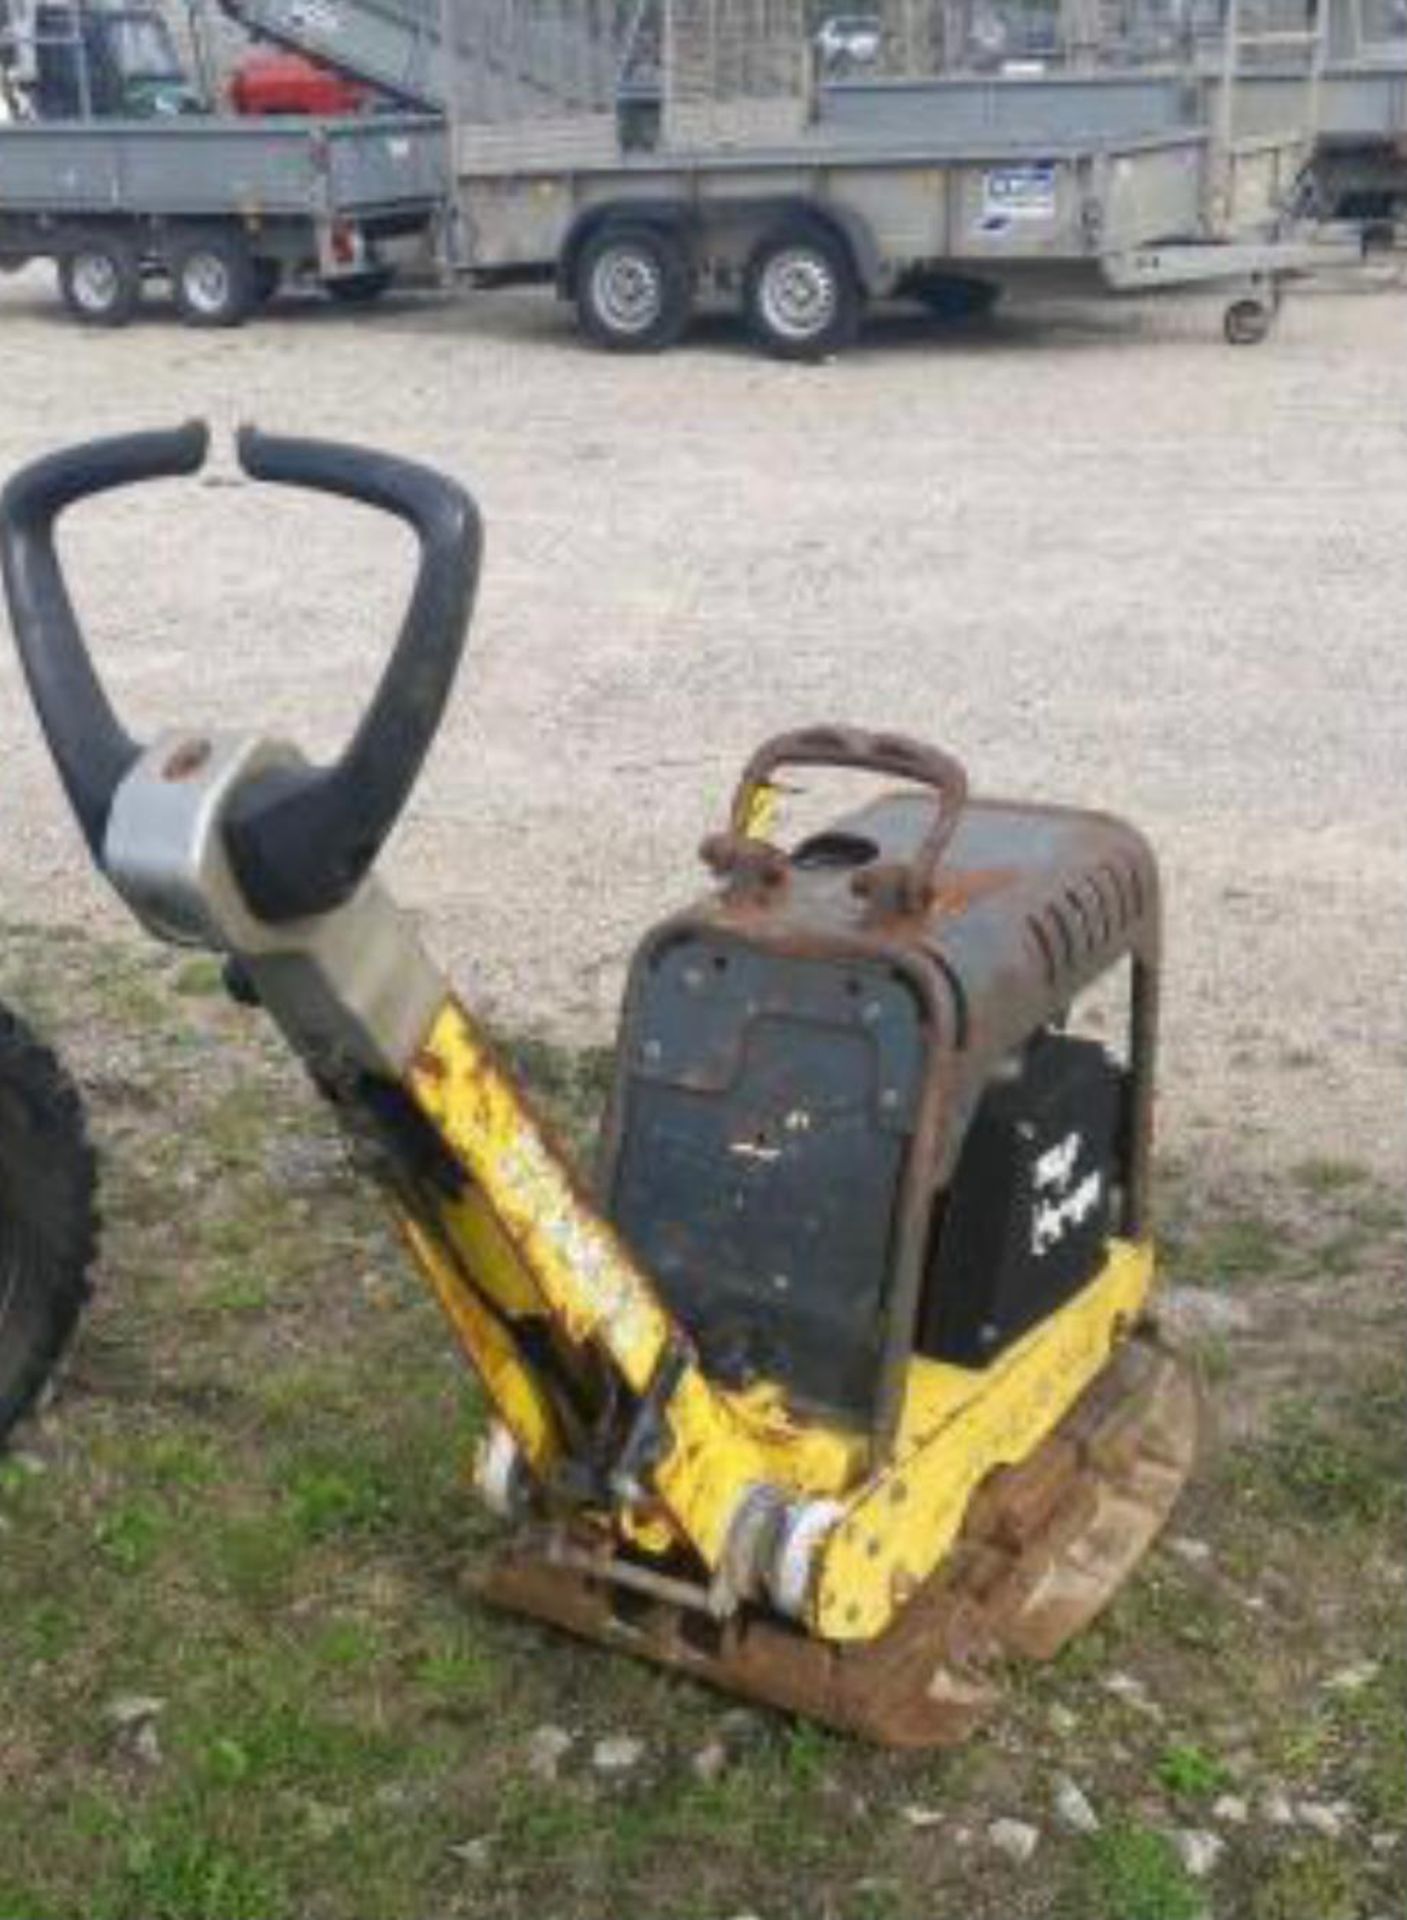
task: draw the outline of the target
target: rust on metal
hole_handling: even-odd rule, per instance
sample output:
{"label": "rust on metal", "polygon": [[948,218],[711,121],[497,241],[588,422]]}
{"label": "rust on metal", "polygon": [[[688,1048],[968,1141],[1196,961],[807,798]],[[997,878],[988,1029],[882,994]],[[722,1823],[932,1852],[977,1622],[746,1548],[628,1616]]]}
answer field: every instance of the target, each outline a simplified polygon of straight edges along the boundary
{"label": "rust on metal", "polygon": [[549,1557],[529,1539],[505,1549],[473,1583],[486,1599],[752,1699],[894,1747],[951,1746],[971,1735],[1000,1702],[997,1663],[1013,1658],[1049,1659],[1109,1602],[1167,1519],[1194,1462],[1200,1419],[1199,1393],[1188,1366],[1146,1327],[1129,1340],[1034,1455],[986,1481],[969,1508],[959,1543],[938,1572],[918,1588],[891,1629],[872,1642],[843,1647],[815,1639],[770,1615],[747,1609],[725,1621],[617,1579],[606,1562]]}
{"label": "rust on metal", "polygon": [[[684,937],[734,943],[782,958],[879,965],[913,993],[930,1048],[896,1209],[894,1266],[872,1449],[876,1462],[886,1457],[896,1433],[920,1297],[934,1194],[950,1181],[963,1140],[962,1122],[997,1068],[1041,1026],[1060,1026],[1077,996],[1124,960],[1129,961],[1127,1159],[1117,1231],[1133,1239],[1146,1233],[1161,944],[1160,896],[1155,856],[1142,834],[1116,817],[1084,809],[969,798],[961,765],[940,750],[837,725],[777,736],[758,749],[739,780],[727,830],[705,842],[705,858],[726,884],[658,926],[638,950],[626,996],[616,1077],[602,1135],[602,1186],[609,1193],[620,1150],[625,1101],[644,1036],[639,1011],[653,957]],[[919,783],[838,817],[821,837],[869,852],[856,866],[807,865],[804,845],[788,854],[748,831],[755,794],[780,766],[799,762],[878,771]],[[892,870],[878,900],[856,893],[854,881],[878,868]],[[921,910],[893,913],[896,900]]]}

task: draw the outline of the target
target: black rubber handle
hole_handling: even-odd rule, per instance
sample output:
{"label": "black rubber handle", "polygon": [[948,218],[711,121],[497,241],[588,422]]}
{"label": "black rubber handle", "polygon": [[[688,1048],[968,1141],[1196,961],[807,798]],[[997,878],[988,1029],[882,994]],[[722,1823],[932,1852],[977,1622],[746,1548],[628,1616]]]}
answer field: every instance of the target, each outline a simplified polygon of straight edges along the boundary
{"label": "black rubber handle", "polygon": [[[237,436],[240,464],[253,479],[338,495],[393,514],[412,526],[421,552],[411,602],[387,668],[348,748],[330,768],[275,769],[250,779],[231,797],[226,810],[226,846],[247,902],[262,919],[276,923],[327,911],[348,899],[371,866],[407,799],[440,722],[462,652],[477,584],[482,534],[477,508],[462,487],[427,469],[374,451],[328,442],[273,437],[247,427]],[[208,446],[208,429],[195,421],[179,429],[96,441],[49,456],[14,475],[0,496],[0,558],[17,641],[41,724],[89,846],[99,862],[113,793],[141,751],[110,706],[74,613],[53,542],[57,514],[78,500],[143,480],[198,471]]]}
{"label": "black rubber handle", "polygon": [[142,750],[121,725],[96,675],[65,584],[54,541],[55,521],[65,508],[85,498],[151,479],[197,472],[205,457],[209,434],[203,423],[191,422],[174,430],[147,432],[94,441],[49,455],[14,474],[0,495],[0,565],[17,644],[35,708],[61,778],[90,849],[99,861],[113,792]]}
{"label": "black rubber handle", "polygon": [[476,590],[482,542],[478,511],[466,491],[436,472],[390,456],[337,443],[273,437],[245,427],[237,437],[240,465],[255,479],[341,496],[393,514],[410,524],[420,542],[420,560],[412,597],[390,660],[356,733],[341,757],[329,768],[272,770],[249,781],[232,796],[226,811],[226,844],[241,888],[254,911],[272,924],[331,910],[350,896],[371,866],[404,806],[440,723],[462,653]]}

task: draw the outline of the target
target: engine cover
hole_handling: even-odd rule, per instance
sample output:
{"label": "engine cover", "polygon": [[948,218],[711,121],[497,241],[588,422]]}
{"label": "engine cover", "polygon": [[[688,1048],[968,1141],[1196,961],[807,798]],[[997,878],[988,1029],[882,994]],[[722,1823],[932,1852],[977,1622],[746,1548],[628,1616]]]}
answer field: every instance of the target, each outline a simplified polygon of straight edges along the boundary
{"label": "engine cover", "polygon": [[632,1022],[629,1087],[610,1203],[610,1214],[696,1343],[710,1377],[740,1386],[760,1377],[780,1383],[796,1403],[863,1423],[871,1417],[878,1376],[897,1197],[925,1068],[925,1041],[915,997],[892,970],[860,962],[836,964],[760,951],[709,933],[687,933],[662,947],[642,977]]}

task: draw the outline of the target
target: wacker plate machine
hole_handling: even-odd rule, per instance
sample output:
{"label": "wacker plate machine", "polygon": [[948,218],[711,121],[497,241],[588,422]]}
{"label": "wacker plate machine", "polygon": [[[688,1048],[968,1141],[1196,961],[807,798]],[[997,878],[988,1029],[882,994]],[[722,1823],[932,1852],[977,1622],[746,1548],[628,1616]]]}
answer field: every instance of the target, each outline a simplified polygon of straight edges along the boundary
{"label": "wacker plate machine", "polygon": [[[371,451],[242,431],[237,456],[250,479],[338,495],[400,517],[419,538],[410,608],[371,704],[340,760],[321,768],[285,742],[185,724],[142,746],[125,732],[94,669],[56,557],[55,519],[85,497],[202,467],[208,433],[195,424],[90,443],[44,458],[11,479],[0,507],[0,538],[11,617],[40,721],[93,858],[146,929],[226,955],[231,988],[274,1019],[361,1150],[494,1409],[474,1470],[479,1492],[508,1525],[501,1550],[476,1578],[492,1600],[772,1704],[900,1746],[959,1739],[991,1707],[1004,1658],[1049,1656],[1111,1599],[1169,1513],[1194,1457],[1198,1394],[1150,1316],[1149,1162],[1159,958],[1158,871],[1141,835],[1105,814],[969,797],[962,767],[945,752],[896,736],[820,725],[770,740],[744,768],[726,828],[704,843],[712,890],[647,933],[630,967],[597,1181],[580,1178],[372,870],[442,720],[466,636],[480,563],[479,516],[465,492],[438,474]],[[786,848],[769,822],[788,769],[852,768],[899,785]],[[1117,1049],[1082,1035],[1071,1015],[1088,993],[1118,994]]]}

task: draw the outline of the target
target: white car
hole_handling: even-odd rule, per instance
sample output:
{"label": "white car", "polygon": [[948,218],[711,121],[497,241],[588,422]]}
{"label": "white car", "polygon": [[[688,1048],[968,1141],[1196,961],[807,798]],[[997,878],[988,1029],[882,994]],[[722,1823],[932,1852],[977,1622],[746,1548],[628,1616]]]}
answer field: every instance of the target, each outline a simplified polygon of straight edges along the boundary
{"label": "white car", "polygon": [[828,17],[816,34],[815,45],[823,65],[829,70],[847,70],[872,66],[879,58],[883,40],[883,25],[880,17],[864,14],[841,14]]}

